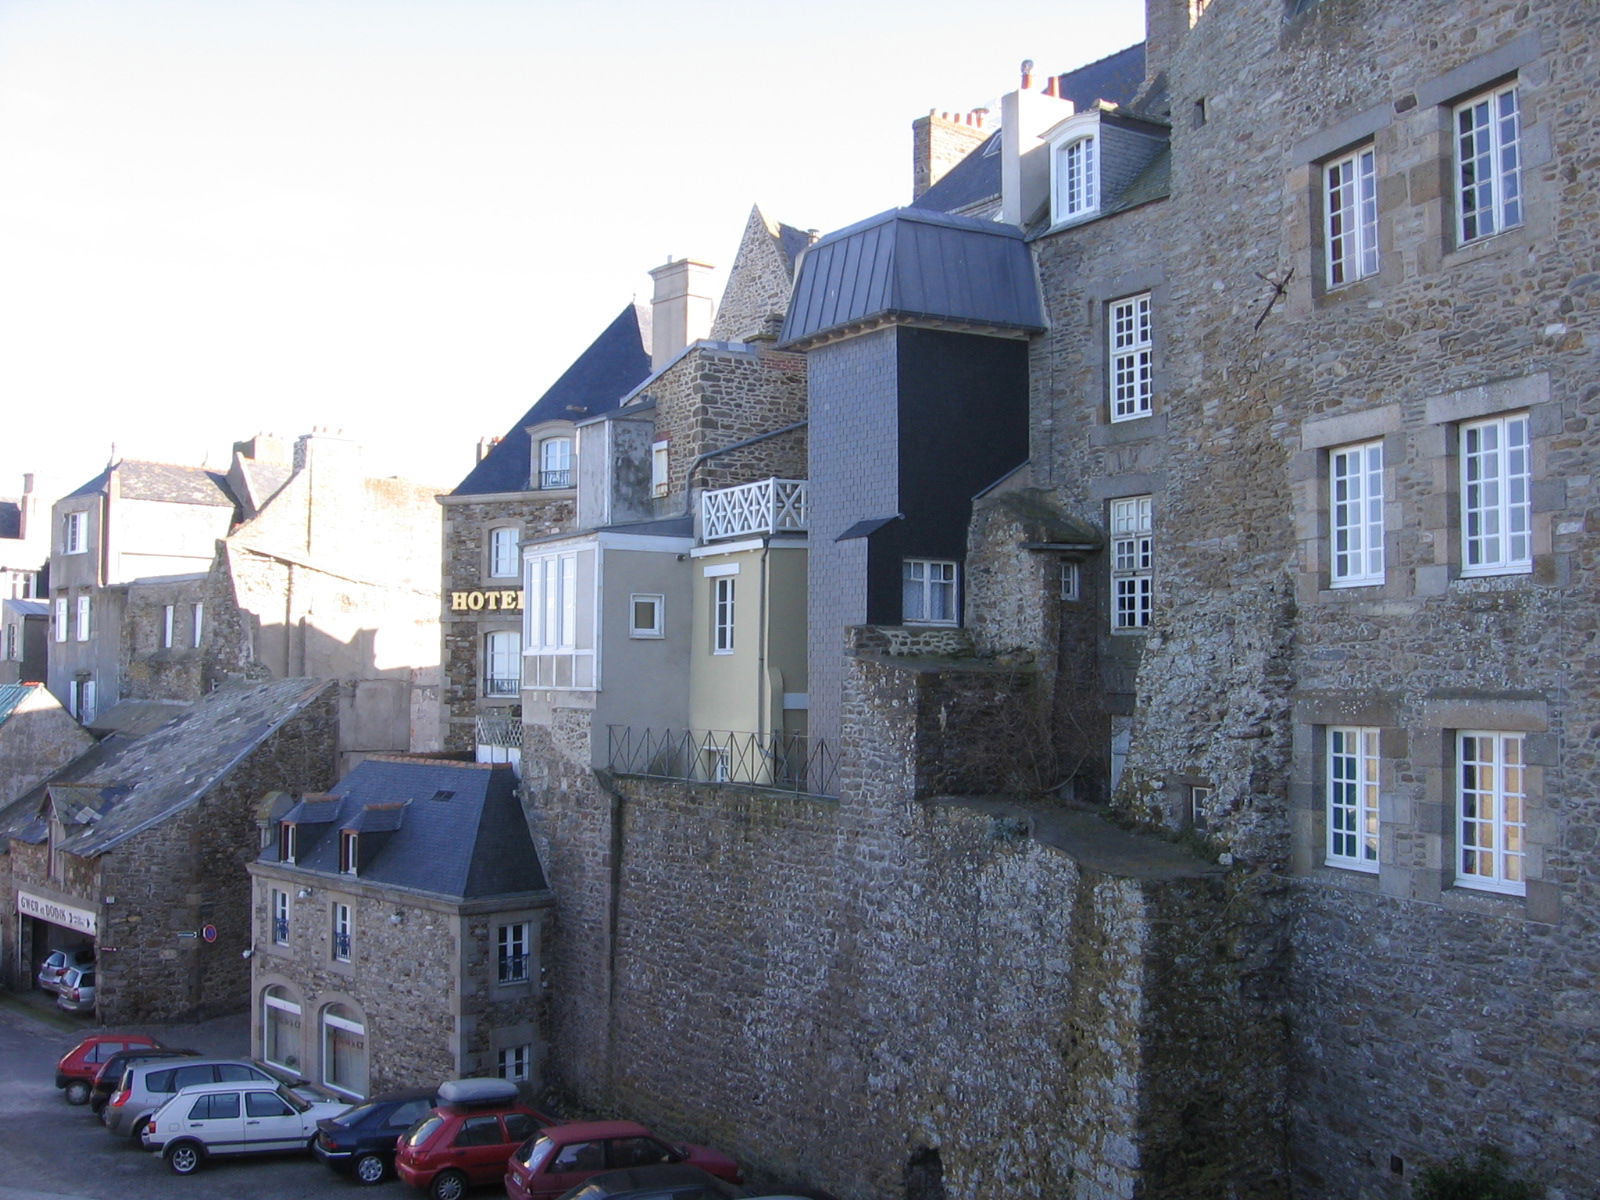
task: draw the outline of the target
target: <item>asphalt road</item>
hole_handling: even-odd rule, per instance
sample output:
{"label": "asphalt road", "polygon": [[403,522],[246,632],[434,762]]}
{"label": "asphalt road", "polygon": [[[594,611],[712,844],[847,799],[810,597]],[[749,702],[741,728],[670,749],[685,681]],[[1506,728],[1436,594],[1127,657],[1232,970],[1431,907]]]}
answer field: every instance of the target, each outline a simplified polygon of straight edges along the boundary
{"label": "asphalt road", "polygon": [[[113,1138],[87,1106],[69,1106],[54,1085],[54,1063],[78,1039],[71,1027],[7,1004],[0,1006],[0,1200],[207,1200],[225,1196],[233,1200],[301,1200],[339,1196],[346,1200],[420,1200],[421,1194],[394,1180],[372,1188],[361,1187],[337,1175],[309,1155],[209,1160],[195,1176],[173,1176],[160,1158],[132,1142]],[[209,1051],[242,1053],[246,1047],[217,1044],[237,1038],[243,1023],[174,1030],[141,1027],[174,1042]],[[500,1189],[484,1189],[474,1195],[490,1200]],[[96,1027],[80,1022],[83,1033]]]}

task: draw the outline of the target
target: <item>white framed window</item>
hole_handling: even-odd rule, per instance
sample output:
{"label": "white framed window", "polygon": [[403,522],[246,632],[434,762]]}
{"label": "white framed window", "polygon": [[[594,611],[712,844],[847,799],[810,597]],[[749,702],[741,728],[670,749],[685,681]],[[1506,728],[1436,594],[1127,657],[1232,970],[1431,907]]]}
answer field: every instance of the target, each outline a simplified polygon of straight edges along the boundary
{"label": "white framed window", "polygon": [[525,1044],[517,1046],[502,1048],[497,1051],[497,1073],[500,1078],[514,1082],[524,1082],[530,1079],[532,1051],[531,1045]]}
{"label": "white framed window", "polygon": [[499,527],[489,530],[489,576],[499,578],[513,578],[518,576],[520,531],[514,527]]}
{"label": "white framed window", "polygon": [[573,486],[572,466],[572,439],[566,436],[545,438],[539,444],[539,489],[554,489],[569,488]]}
{"label": "white framed window", "polygon": [[1326,865],[1372,872],[1378,871],[1379,835],[1379,730],[1371,727],[1329,727],[1326,732]]}
{"label": "white framed window", "polygon": [[1112,628],[1114,632],[1141,631],[1151,624],[1153,593],[1153,503],[1151,496],[1137,496],[1111,501],[1110,508],[1112,579]]}
{"label": "white framed window", "polygon": [[1059,147],[1053,157],[1055,192],[1053,218],[1058,221],[1085,215],[1098,210],[1099,140],[1095,135],[1086,135]]}
{"label": "white framed window", "polygon": [[54,609],[54,640],[59,643],[68,641],[69,615],[69,603],[67,598],[59,597],[55,600]]}
{"label": "white framed window", "polygon": [[485,667],[484,696],[509,697],[518,694],[521,682],[521,633],[515,629],[486,633],[484,640],[484,661]]}
{"label": "white framed window", "polygon": [[297,826],[290,822],[281,822],[279,828],[279,860],[284,863],[292,865],[296,862],[297,846]]}
{"label": "white framed window", "polygon": [[652,443],[651,474],[652,496],[657,497],[664,497],[668,491],[669,440],[659,440]]}
{"label": "white framed window", "polygon": [[1324,169],[1324,235],[1326,258],[1326,286],[1332,288],[1378,273],[1378,232],[1375,157],[1374,147],[1368,145],[1327,164]]}
{"label": "white framed window", "polygon": [[735,603],[736,577],[729,575],[712,578],[712,650],[714,654],[732,654],[735,647]]}
{"label": "white framed window", "polygon": [[346,962],[351,961],[352,940],[352,917],[350,905],[336,902],[332,907],[332,956],[335,961]]}
{"label": "white framed window", "polygon": [[1111,419],[1116,422],[1151,415],[1153,395],[1153,354],[1151,324],[1151,298],[1149,292],[1112,302],[1109,307],[1107,323],[1109,339],[1111,402]]}
{"label": "white framed window", "polygon": [[906,624],[956,625],[958,621],[957,592],[957,563],[949,560],[905,559],[902,570],[902,621]]}
{"label": "white framed window", "polygon": [[341,830],[339,846],[339,872],[354,875],[358,873],[359,857],[359,833],[353,830]]}
{"label": "white framed window", "polygon": [[93,719],[96,711],[95,705],[96,687],[94,679],[74,679],[72,684],[70,712],[82,723],[86,723]]}
{"label": "white framed window", "polygon": [[708,736],[702,743],[703,772],[705,780],[715,783],[725,783],[731,779],[731,755],[729,747],[718,742],[714,736]]}
{"label": "white framed window", "polygon": [[1329,450],[1330,587],[1348,587],[1381,584],[1385,579],[1384,534],[1383,442],[1374,441]]}
{"label": "white framed window", "polygon": [[192,629],[192,648],[199,648],[202,643],[203,619],[203,603],[196,602],[191,605]]}
{"label": "white framed window", "polygon": [[77,598],[76,605],[76,628],[75,632],[76,640],[80,642],[85,642],[89,640],[91,635],[91,623],[92,601],[91,597],[87,595],[82,595]]}
{"label": "white framed window", "polygon": [[1211,801],[1214,794],[1214,787],[1207,785],[1191,785],[1189,789],[1189,817],[1191,826],[1197,830],[1202,830],[1206,828]]}
{"label": "white framed window", "polygon": [[1458,845],[1456,883],[1461,886],[1520,895],[1526,893],[1523,869],[1525,821],[1524,735],[1489,731],[1463,731],[1457,735],[1457,837]]}
{"label": "white framed window", "polygon": [[287,891],[275,888],[271,892],[271,914],[272,928],[271,935],[273,943],[286,946],[289,942],[290,918],[290,900]]}
{"label": "white framed window", "polygon": [[1060,563],[1060,589],[1059,596],[1062,601],[1071,602],[1078,602],[1081,597],[1081,576],[1079,563],[1070,561]]}
{"label": "white framed window", "polygon": [[1509,84],[1469,99],[1454,109],[1457,222],[1457,237],[1463,245],[1523,224],[1519,104],[1516,84]]}
{"label": "white framed window", "polygon": [[1460,429],[1462,553],[1462,575],[1473,576],[1530,572],[1532,568],[1530,435],[1528,413],[1519,413],[1463,424]]}
{"label": "white framed window", "polygon": [[[526,559],[526,589],[528,600],[524,613],[522,651],[525,670],[520,684],[533,688],[586,689],[596,687],[595,576],[595,550],[587,549],[551,552]],[[580,612],[580,592],[585,602]]]}
{"label": "white framed window", "polygon": [[63,514],[61,550],[63,554],[76,554],[83,553],[87,550],[86,533],[86,514],[81,511]]}
{"label": "white framed window", "polygon": [[526,983],[531,978],[531,924],[525,922],[500,925],[497,929],[497,983],[502,984]]}
{"label": "white framed window", "polygon": [[660,638],[664,636],[664,594],[631,594],[630,599],[630,638]]}
{"label": "white framed window", "polygon": [[163,622],[162,645],[166,649],[172,647],[174,642],[175,620],[175,605],[166,605],[163,609]]}
{"label": "white framed window", "polygon": [[292,999],[287,989],[278,984],[265,989],[262,999],[262,1059],[268,1063],[297,1073],[300,1065],[302,1010],[300,1004]]}

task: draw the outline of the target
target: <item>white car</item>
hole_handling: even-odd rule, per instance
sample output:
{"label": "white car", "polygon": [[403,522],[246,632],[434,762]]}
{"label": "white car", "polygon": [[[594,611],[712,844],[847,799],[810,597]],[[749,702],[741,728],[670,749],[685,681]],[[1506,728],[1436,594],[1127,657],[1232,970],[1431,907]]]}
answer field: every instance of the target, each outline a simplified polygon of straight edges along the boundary
{"label": "white car", "polygon": [[348,1109],[347,1101],[307,1101],[282,1086],[264,1082],[249,1081],[194,1085],[178,1091],[153,1114],[140,1136],[145,1149],[161,1153],[174,1173],[185,1176],[196,1172],[209,1155],[244,1154],[289,1151],[309,1152],[320,1120]]}

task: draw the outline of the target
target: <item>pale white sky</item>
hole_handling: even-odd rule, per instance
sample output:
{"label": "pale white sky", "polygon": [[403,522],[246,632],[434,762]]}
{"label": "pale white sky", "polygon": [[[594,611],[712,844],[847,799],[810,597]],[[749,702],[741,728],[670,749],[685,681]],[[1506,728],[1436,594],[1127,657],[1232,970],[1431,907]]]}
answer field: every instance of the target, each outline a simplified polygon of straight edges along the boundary
{"label": "pale white sky", "polygon": [[818,0],[790,6],[738,0],[601,0],[561,5],[525,0],[0,0],[0,495],[16,495],[27,470],[65,491],[93,477],[110,455],[223,466],[231,443],[261,429],[294,434],[329,425],[383,449],[377,465],[449,488],[468,471],[478,435],[502,433],[636,293],[648,299],[648,268],[687,254],[727,267],[752,203],[788,224],[827,231],[910,200],[910,121],[931,108],[965,111],[1014,88],[1022,58],[1053,74],[1105,56],[1143,38],[1143,0],[1032,0],[984,5],[948,0]]}

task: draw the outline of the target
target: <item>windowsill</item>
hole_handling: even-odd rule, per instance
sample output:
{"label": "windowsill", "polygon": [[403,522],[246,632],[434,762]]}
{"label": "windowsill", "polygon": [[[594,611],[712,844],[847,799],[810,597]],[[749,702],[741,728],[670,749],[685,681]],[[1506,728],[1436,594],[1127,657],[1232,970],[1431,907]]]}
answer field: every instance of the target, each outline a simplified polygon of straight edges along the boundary
{"label": "windowsill", "polygon": [[629,635],[630,639],[639,640],[664,640],[664,634],[659,632],[630,631]]}
{"label": "windowsill", "polygon": [[1387,579],[1380,578],[1376,579],[1369,579],[1330,581],[1324,590],[1330,591],[1349,592],[1372,588],[1382,588],[1385,584]]}
{"label": "windowsill", "polygon": [[1520,578],[1530,576],[1533,569],[1531,564],[1491,569],[1476,568],[1471,570],[1463,569],[1456,577],[1458,581],[1470,581],[1503,578]]}
{"label": "windowsill", "polygon": [[1378,272],[1332,286],[1317,284],[1313,300],[1317,305],[1337,306],[1371,300],[1385,279],[1381,267]]}
{"label": "windowsill", "polygon": [[1526,899],[1526,884],[1522,882],[1515,883],[1486,880],[1476,877],[1458,877],[1454,880],[1453,889],[1460,892],[1500,897],[1517,900]]}
{"label": "windowsill", "polygon": [[1484,257],[1527,246],[1530,237],[1527,224],[1523,224],[1446,250],[1441,260],[1443,265],[1448,266],[1473,262]]}
{"label": "windowsill", "polygon": [[921,629],[960,628],[959,622],[953,621],[939,621],[905,620],[902,623],[904,627]]}
{"label": "windowsill", "polygon": [[1376,863],[1363,863],[1331,859],[1325,859],[1322,865],[1326,868],[1358,875],[1364,875],[1376,878],[1380,872],[1380,866]]}
{"label": "windowsill", "polygon": [[1114,628],[1110,631],[1113,636],[1143,636],[1147,635],[1149,631],[1149,627],[1141,627],[1137,628]]}

